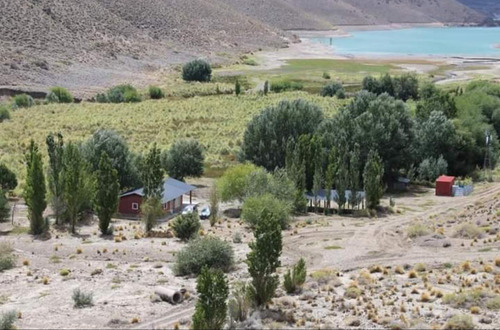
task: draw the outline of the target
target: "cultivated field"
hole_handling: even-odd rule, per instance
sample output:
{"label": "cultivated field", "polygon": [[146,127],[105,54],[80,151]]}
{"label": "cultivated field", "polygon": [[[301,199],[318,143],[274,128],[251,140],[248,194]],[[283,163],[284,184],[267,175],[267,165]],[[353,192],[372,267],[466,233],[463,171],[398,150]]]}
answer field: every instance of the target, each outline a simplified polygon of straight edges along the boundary
{"label": "cultivated field", "polygon": [[[191,138],[199,140],[206,149],[206,159],[209,167],[227,167],[236,157],[248,121],[266,107],[275,104],[284,99],[302,98],[313,102],[322,108],[326,116],[331,116],[336,113],[342,103],[336,100],[308,94],[304,92],[272,94],[265,97],[256,95],[243,95],[239,97],[232,95],[184,98],[174,98],[157,101],[147,101],[135,104],[99,104],[89,103],[65,105],[61,104],[46,105],[12,111],[11,120],[2,123],[0,134],[0,162],[15,170],[19,178],[23,181],[24,175],[23,155],[31,138],[44,147],[46,135],[52,132],[61,132],[68,141],[81,141],[87,139],[100,128],[114,130],[124,137],[134,152],[145,152],[154,140],[161,148],[166,148],[178,139]],[[42,151],[46,153],[45,146]]]}
{"label": "cultivated field", "polygon": [[[255,327],[288,328],[294,327],[337,328],[342,327],[361,328],[439,328],[456,320],[455,315],[469,315],[477,327],[489,329],[499,328],[500,226],[500,184],[479,184],[471,197],[451,198],[435,197],[432,190],[421,188],[395,197],[394,213],[382,215],[378,218],[328,217],[311,214],[294,219],[291,229],[285,231],[281,273],[303,256],[307,262],[308,276],[302,293],[288,296],[281,287],[269,308],[258,317],[252,316],[247,322]],[[172,269],[176,251],[185,245],[176,238],[143,238],[141,223],[121,220],[114,220],[116,240],[100,238],[95,219],[80,225],[76,236],[53,228],[46,240],[35,240],[20,229],[28,225],[24,207],[18,204],[14,223],[19,226],[15,232],[9,233],[10,224],[2,223],[2,242],[11,243],[17,258],[16,267],[1,274],[0,311],[16,310],[21,313],[16,323],[19,328],[101,328],[105,327],[170,328],[177,324],[182,328],[189,328],[196,298],[195,278],[174,277]],[[247,244],[253,239],[251,230],[237,220],[224,218],[212,229],[207,221],[203,223],[203,235],[216,235],[231,242],[236,232],[242,235],[242,243],[232,243],[235,253],[236,267],[227,275],[231,284],[249,278],[244,261],[249,250]],[[184,303],[177,306],[152,300],[154,287],[160,285],[187,289]],[[71,296],[75,288],[94,293],[94,307],[75,310]],[[211,180],[195,181],[208,187]],[[169,224],[162,224],[160,228],[166,230]],[[203,202],[204,192],[197,198]],[[416,224],[422,224],[419,230],[414,229]],[[388,200],[384,198],[383,205],[388,206]]]}

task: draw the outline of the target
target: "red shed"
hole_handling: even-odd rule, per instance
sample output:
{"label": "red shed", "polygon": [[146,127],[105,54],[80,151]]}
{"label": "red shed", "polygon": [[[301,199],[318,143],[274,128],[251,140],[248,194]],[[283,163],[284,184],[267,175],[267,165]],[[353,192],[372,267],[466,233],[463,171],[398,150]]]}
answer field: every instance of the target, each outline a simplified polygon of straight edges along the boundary
{"label": "red shed", "polygon": [[455,177],[449,176],[445,176],[443,175],[436,180],[436,196],[447,196],[452,197],[453,195],[453,187],[455,179]]}

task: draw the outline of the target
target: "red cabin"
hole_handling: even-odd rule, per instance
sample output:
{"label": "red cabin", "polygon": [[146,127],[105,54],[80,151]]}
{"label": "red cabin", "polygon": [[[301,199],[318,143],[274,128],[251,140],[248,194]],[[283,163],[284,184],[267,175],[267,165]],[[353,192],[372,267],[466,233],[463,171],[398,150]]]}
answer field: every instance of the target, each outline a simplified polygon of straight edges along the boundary
{"label": "red cabin", "polygon": [[455,177],[449,176],[445,176],[443,175],[436,180],[436,196],[447,196],[452,197],[453,195],[453,187],[455,179]]}

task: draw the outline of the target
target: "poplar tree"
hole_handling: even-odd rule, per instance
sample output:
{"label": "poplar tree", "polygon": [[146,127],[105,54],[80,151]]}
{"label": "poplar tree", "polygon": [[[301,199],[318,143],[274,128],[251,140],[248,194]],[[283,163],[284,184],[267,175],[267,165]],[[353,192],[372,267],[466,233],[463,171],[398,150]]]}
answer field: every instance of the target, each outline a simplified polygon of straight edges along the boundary
{"label": "poplar tree", "polygon": [[104,151],[101,156],[96,174],[96,180],[97,178],[96,187],[95,206],[99,221],[99,229],[103,235],[107,235],[109,232],[109,226],[111,219],[117,208],[118,204],[118,196],[120,189],[118,177],[118,172],[113,167],[110,158]]}
{"label": "poplar tree", "polygon": [[335,183],[337,195],[335,199],[338,205],[340,214],[343,210],[347,201],[346,196],[346,191],[348,187],[349,182],[348,161],[347,156],[348,155],[344,154],[339,161],[337,168],[337,172],[335,178]]}
{"label": "poplar tree", "polygon": [[364,171],[364,186],[366,194],[367,205],[369,209],[374,209],[380,205],[380,199],[382,198],[384,190],[383,187],[383,179],[384,171],[383,167],[382,160],[376,151],[371,150],[368,156],[367,162]]}
{"label": "poplar tree", "polygon": [[161,153],[155,142],[144,159],[142,166],[142,180],[144,184],[144,202],[142,203],[141,210],[143,220],[146,232],[150,232],[156,224],[156,221],[163,213],[161,201],[163,196],[164,176],[164,171],[161,164]]}
{"label": "poplar tree", "polygon": [[86,196],[88,181],[87,183],[85,164],[81,153],[78,147],[74,143],[69,143],[65,148],[63,160],[63,168],[64,172],[63,177],[63,198],[66,208],[66,213],[71,224],[71,230],[74,235],[76,232],[76,224],[80,211],[86,200],[90,196]]}
{"label": "poplar tree", "polygon": [[49,157],[49,167],[47,173],[50,205],[54,213],[56,224],[61,224],[61,219],[63,212],[64,214],[65,207],[63,199],[63,165],[64,145],[62,133],[58,133],[55,137],[52,133],[47,136],[46,141],[47,149]]}
{"label": "poplar tree", "polygon": [[197,290],[199,298],[196,304],[192,327],[194,329],[222,329],[224,325],[227,315],[227,301],[229,293],[228,283],[226,277],[222,271],[220,270],[209,269],[208,267],[204,267],[197,279]]}
{"label": "poplar tree", "polygon": [[276,272],[277,268],[281,265],[279,260],[282,250],[282,235],[280,223],[269,211],[264,210],[254,232],[255,241],[249,244],[251,251],[247,256],[248,269],[252,279],[249,291],[250,296],[257,307],[262,307],[271,301],[279,284],[279,278]]}
{"label": "poplar tree", "polygon": [[43,215],[43,213],[47,206],[46,199],[46,192],[45,179],[43,169],[42,157],[37,145],[31,139],[29,150],[26,156],[27,173],[25,186],[24,189],[24,197],[28,210],[28,216],[30,223],[31,233],[34,235],[38,235],[43,233],[45,229],[45,225]]}

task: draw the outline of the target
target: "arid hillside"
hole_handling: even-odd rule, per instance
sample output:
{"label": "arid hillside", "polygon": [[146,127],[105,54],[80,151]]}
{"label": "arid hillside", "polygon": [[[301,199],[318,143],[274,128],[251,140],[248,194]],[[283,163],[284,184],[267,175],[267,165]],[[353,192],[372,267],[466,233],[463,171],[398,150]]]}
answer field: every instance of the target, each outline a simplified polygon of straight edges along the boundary
{"label": "arid hillside", "polygon": [[157,79],[156,75],[173,64],[178,64],[195,57],[206,57],[215,62],[229,62],[237,58],[238,54],[260,49],[282,47],[294,39],[286,30],[319,30],[332,29],[336,25],[357,24],[416,23],[441,22],[470,23],[480,22],[484,19],[482,15],[453,0],[278,0],[274,1],[254,0],[85,0],[0,0],[0,86],[42,89],[52,85],[62,85],[76,92],[86,88],[88,92],[120,82],[132,82],[144,85]]}

